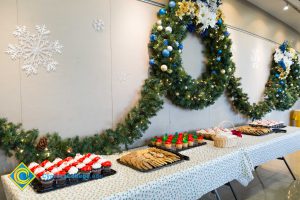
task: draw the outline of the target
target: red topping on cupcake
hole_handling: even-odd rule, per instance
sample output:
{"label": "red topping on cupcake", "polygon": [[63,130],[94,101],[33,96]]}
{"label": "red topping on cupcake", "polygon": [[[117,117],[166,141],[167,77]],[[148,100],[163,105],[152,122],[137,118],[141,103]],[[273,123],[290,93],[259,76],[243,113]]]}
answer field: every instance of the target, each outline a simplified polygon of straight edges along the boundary
{"label": "red topping on cupcake", "polygon": [[58,167],[64,163],[66,161],[62,160],[58,162],[57,165]]}
{"label": "red topping on cupcake", "polygon": [[68,157],[64,159],[64,161],[68,161],[66,162],[73,160],[73,158],[72,157]]}
{"label": "red topping on cupcake", "polygon": [[44,176],[45,171],[43,171],[35,175],[38,177],[39,179],[43,174]]}
{"label": "red topping on cupcake", "polygon": [[30,169],[33,173],[35,170],[36,169],[41,166],[38,165]]}
{"label": "red topping on cupcake", "polygon": [[193,142],[194,141],[193,137],[189,137],[188,140],[189,142]]}
{"label": "red topping on cupcake", "polygon": [[64,171],[68,172],[72,166],[73,165],[70,165],[68,166],[63,169]]}
{"label": "red topping on cupcake", "polygon": [[103,162],[101,165],[104,167],[111,167],[112,163],[109,161],[105,161],[107,162]]}
{"label": "red topping on cupcake", "polygon": [[172,141],[168,140],[164,143],[167,144],[171,144],[171,142]]}
{"label": "red topping on cupcake", "polygon": [[84,162],[82,161],[86,158],[84,157],[81,158],[77,161],[80,162]]}
{"label": "red topping on cupcake", "polygon": [[161,144],[162,141],[161,137],[160,139],[159,137],[156,142],[160,142]]}
{"label": "red topping on cupcake", "polygon": [[182,140],[177,140],[176,144],[182,144]]}
{"label": "red topping on cupcake", "polygon": [[75,166],[76,166],[80,163],[76,161],[70,165]]}
{"label": "red topping on cupcake", "polygon": [[44,161],[40,164],[43,168],[48,162],[51,162],[48,160],[44,160],[46,161]]}
{"label": "red topping on cupcake", "polygon": [[91,166],[96,162],[92,160],[92,161],[88,163],[86,164]]}
{"label": "red topping on cupcake", "polygon": [[62,170],[57,172],[56,171],[55,175],[63,176],[66,175],[66,172]]}
{"label": "red topping on cupcake", "polygon": [[80,169],[83,171],[91,171],[92,167],[91,169],[91,166],[87,165],[82,168]]}
{"label": "red topping on cupcake", "polygon": [[199,140],[203,140],[205,138],[203,136],[199,136],[198,138]]}
{"label": "red topping on cupcake", "polygon": [[85,156],[86,158],[91,156],[92,154],[91,153],[87,153]]}
{"label": "red topping on cupcake", "polygon": [[96,162],[101,159],[100,158],[100,157],[99,156],[95,157],[92,161]]}
{"label": "red topping on cupcake", "polygon": [[46,170],[51,171],[55,168],[55,165],[53,165]]}

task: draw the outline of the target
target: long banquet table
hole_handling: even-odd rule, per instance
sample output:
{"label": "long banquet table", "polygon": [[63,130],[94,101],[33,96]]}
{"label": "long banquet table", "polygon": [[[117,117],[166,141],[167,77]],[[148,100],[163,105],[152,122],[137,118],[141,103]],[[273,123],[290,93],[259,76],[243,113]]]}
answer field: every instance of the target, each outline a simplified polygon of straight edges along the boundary
{"label": "long banquet table", "polygon": [[230,148],[215,148],[210,140],[207,145],[183,151],[181,153],[190,157],[190,160],[151,172],[145,173],[139,172],[124,166],[116,162],[116,159],[127,152],[117,155],[105,156],[114,163],[112,168],[116,170],[117,174],[112,176],[62,189],[55,191],[42,194],[38,194],[29,186],[22,192],[14,183],[10,181],[7,174],[1,177],[7,199],[21,200],[30,199],[41,199],[45,200],[60,199],[141,199],[197,199],[203,195],[233,180],[237,180],[245,186],[253,179],[252,173],[255,166],[291,153],[300,150],[300,128],[291,127],[287,127],[287,133],[276,133],[264,136],[250,136],[244,135],[241,143],[238,147]]}

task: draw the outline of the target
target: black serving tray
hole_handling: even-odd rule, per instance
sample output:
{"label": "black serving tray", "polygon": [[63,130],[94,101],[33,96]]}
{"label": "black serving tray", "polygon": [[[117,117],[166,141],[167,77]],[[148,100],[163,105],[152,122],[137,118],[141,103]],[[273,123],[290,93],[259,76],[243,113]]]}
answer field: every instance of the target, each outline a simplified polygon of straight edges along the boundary
{"label": "black serving tray", "polygon": [[150,172],[158,170],[162,168],[174,165],[190,159],[189,157],[181,154],[177,152],[163,149],[165,151],[171,152],[172,153],[180,157],[180,160],[169,164],[158,167],[152,168],[154,169],[146,170],[139,169],[133,166],[126,164],[128,163],[124,163],[119,159],[117,159],[117,162],[130,168],[136,170],[140,172]]}
{"label": "black serving tray", "polygon": [[155,145],[150,144],[147,146],[152,147],[153,147],[168,151],[173,152],[171,153],[178,152],[179,152],[190,149],[197,147],[202,146],[207,144],[207,142],[203,142],[199,144],[198,142],[198,144],[191,147],[183,148],[179,150],[175,148],[168,149],[164,147],[160,146],[162,147],[159,147]]}
{"label": "black serving tray", "polygon": [[271,126],[267,126],[259,125],[249,124],[249,126],[255,127],[270,128],[271,129],[276,128],[274,129],[286,128],[286,126],[282,123],[279,124]]}
{"label": "black serving tray", "polygon": [[92,174],[89,179],[90,180],[79,180],[78,182],[74,183],[72,183],[67,179],[65,184],[59,186],[54,183],[53,183],[52,187],[50,187],[44,188],[40,182],[35,178],[30,185],[32,185],[31,186],[35,192],[40,193],[44,193],[57,190],[60,189],[84,183],[91,181],[97,180],[113,175],[117,173],[115,170],[111,169],[109,170],[111,171],[103,172],[99,177],[95,178],[92,178]]}
{"label": "black serving tray", "polygon": [[255,135],[242,132],[242,134],[246,135],[255,136],[264,136],[275,133],[285,133],[288,131],[283,129],[277,128],[271,128],[272,131],[268,133],[260,135]]}

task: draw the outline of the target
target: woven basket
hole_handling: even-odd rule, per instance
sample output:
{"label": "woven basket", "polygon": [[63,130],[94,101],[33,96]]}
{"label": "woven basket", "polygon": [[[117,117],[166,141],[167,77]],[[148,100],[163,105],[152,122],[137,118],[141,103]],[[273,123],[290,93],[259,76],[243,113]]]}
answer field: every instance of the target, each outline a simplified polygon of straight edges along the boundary
{"label": "woven basket", "polygon": [[[228,137],[220,135],[221,134],[215,134],[217,135],[213,138],[214,140],[214,146],[216,147],[223,148],[234,147],[240,144],[241,140],[241,138],[237,137],[228,138]],[[228,121],[223,121],[219,126],[219,128],[225,128],[223,127],[225,123],[230,123],[232,126],[234,130],[235,128],[235,127],[233,123]]]}

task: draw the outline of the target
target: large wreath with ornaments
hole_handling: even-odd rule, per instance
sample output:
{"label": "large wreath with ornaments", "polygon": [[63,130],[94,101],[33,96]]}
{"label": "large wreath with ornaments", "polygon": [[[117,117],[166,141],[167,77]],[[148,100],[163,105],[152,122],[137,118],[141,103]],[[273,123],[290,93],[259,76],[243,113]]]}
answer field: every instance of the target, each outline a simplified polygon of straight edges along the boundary
{"label": "large wreath with ornaments", "polygon": [[[230,34],[227,30],[222,13],[219,8],[221,0],[171,0],[166,7],[159,10],[158,15],[158,20],[151,31],[149,47],[151,51],[150,60],[150,76],[143,85],[139,102],[130,111],[123,122],[119,123],[115,129],[109,129],[89,137],[80,138],[78,137],[63,139],[56,133],[40,137],[39,130],[23,130],[21,124],[10,123],[5,119],[0,119],[0,147],[8,156],[15,155],[18,160],[28,163],[33,160],[53,159],[57,157],[75,156],[75,152],[83,153],[92,152],[100,154],[109,154],[121,151],[120,145],[126,147],[144,134],[150,124],[150,118],[156,115],[163,106],[162,96],[166,96],[175,104],[186,109],[202,109],[214,103],[225,91],[235,111],[239,112],[246,117],[253,119],[259,119],[273,110],[285,110],[291,108],[300,96],[300,55],[286,42],[279,46],[275,51],[268,80],[262,100],[254,104],[249,103],[247,94],[242,91],[240,80],[242,79],[234,77],[235,65],[232,58]],[[183,70],[181,54],[184,48],[182,43],[188,33],[196,34],[202,41],[205,48],[206,64],[206,70],[198,79],[194,79]]]}

